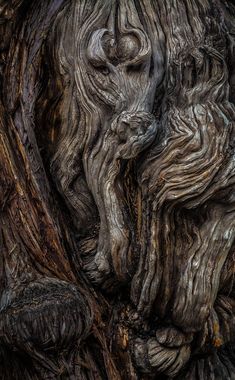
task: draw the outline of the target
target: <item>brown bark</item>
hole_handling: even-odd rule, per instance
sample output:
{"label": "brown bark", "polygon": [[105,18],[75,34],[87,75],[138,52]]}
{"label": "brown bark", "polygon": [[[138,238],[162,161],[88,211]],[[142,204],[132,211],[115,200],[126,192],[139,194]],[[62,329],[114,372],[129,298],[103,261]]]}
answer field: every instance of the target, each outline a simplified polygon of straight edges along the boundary
{"label": "brown bark", "polygon": [[231,1],[171,0],[97,0],[48,0],[42,1],[0,0],[0,239],[0,380],[84,379],[181,379],[202,380],[235,378],[234,334],[235,330],[234,250],[235,224],[234,192],[235,177],[234,140],[235,136],[234,59],[235,8]]}

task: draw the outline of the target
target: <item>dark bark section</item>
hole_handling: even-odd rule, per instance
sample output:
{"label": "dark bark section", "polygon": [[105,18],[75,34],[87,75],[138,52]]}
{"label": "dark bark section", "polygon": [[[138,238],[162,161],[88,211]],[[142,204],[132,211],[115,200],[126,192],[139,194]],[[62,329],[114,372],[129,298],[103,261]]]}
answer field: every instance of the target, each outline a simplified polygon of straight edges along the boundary
{"label": "dark bark section", "polygon": [[0,92],[0,374],[2,380],[59,379],[183,379],[235,379],[234,335],[235,331],[234,252],[235,221],[234,186],[235,182],[234,131],[234,58],[235,6],[229,1],[174,0],[84,1],[46,0],[42,2],[22,0],[0,2]]}

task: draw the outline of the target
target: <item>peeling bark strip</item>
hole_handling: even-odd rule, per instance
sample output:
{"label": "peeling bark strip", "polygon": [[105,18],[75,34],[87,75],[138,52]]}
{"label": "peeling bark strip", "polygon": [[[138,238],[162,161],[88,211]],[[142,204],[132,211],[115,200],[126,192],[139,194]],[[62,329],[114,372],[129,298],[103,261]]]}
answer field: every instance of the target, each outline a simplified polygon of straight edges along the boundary
{"label": "peeling bark strip", "polygon": [[235,210],[234,192],[235,182],[235,118],[234,65],[235,7],[231,1],[207,0],[80,0],[10,1],[0,0],[0,11],[0,186],[0,378],[4,380],[80,379],[141,380],[155,379],[222,380],[235,379],[235,290],[234,286]]}

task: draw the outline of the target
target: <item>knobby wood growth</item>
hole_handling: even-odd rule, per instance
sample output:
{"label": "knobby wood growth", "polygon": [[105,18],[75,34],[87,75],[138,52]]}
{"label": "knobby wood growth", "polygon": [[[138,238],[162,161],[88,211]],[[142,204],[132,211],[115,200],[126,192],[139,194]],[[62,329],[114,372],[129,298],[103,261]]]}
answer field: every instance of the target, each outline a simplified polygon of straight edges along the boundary
{"label": "knobby wood growth", "polygon": [[235,78],[234,69],[235,7],[232,1],[208,0],[31,0],[0,0],[0,314],[0,379],[5,380],[28,380],[57,379],[82,380],[146,380],[155,379],[222,380],[235,379],[235,287],[234,283],[235,217]]}

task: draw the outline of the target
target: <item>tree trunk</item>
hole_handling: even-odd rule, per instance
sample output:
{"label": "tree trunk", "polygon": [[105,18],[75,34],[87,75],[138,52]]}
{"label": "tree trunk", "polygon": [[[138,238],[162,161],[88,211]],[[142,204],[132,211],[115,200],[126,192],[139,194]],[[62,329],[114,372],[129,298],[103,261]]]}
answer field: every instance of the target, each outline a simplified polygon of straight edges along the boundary
{"label": "tree trunk", "polygon": [[0,0],[0,323],[0,380],[78,379],[139,380],[161,379],[216,380],[235,379],[235,258],[234,254],[235,242],[235,80],[234,67],[235,7],[231,1],[210,0],[44,0]]}

